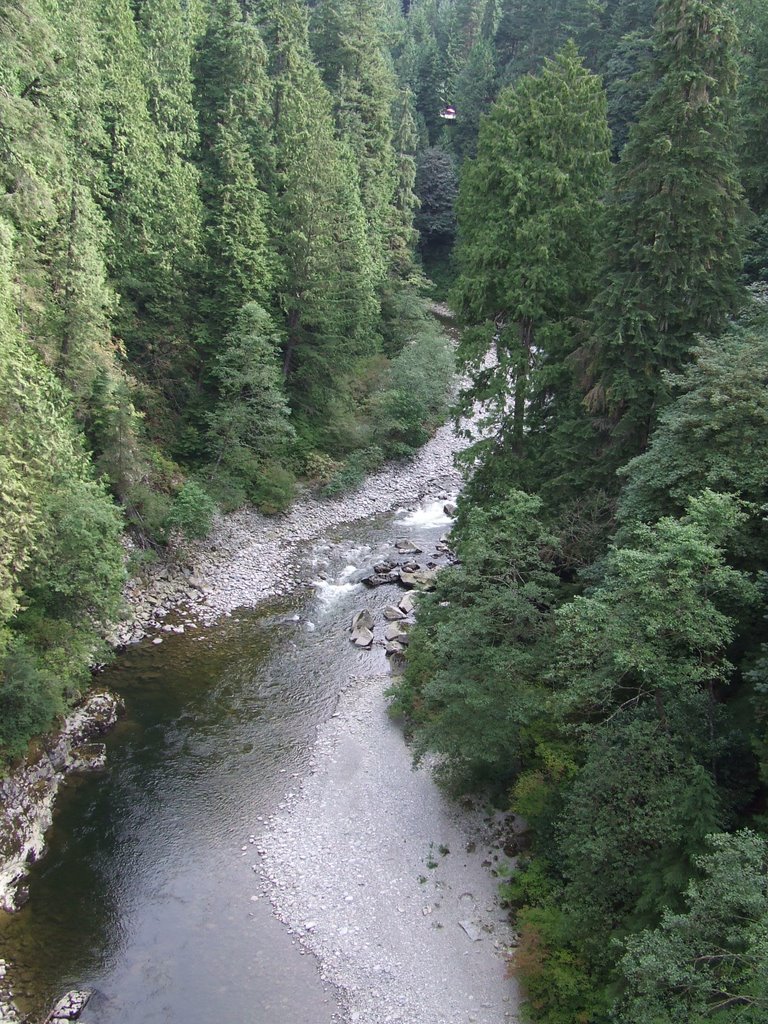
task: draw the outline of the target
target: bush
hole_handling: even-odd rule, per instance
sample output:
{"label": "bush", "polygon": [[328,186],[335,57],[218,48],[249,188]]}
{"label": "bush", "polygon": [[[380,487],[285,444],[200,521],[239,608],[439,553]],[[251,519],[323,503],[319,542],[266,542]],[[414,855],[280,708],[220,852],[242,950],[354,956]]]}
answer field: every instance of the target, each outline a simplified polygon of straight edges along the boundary
{"label": "bush", "polygon": [[255,503],[262,512],[268,515],[274,515],[285,511],[291,503],[295,494],[295,478],[291,472],[278,464],[269,463],[261,468],[259,476],[250,495]]}
{"label": "bush", "polygon": [[378,468],[384,460],[384,454],[381,448],[377,446],[371,446],[352,453],[341,468],[329,481],[323,489],[322,493],[327,497],[333,497],[352,490],[360,485],[367,474]]}
{"label": "bush", "polygon": [[211,528],[216,508],[214,500],[199,484],[192,480],[188,480],[176,496],[171,507],[168,517],[168,527],[178,529],[187,539],[201,539],[208,535]]}
{"label": "bush", "polygon": [[49,728],[56,716],[63,712],[63,702],[60,690],[51,674],[45,670],[23,640],[17,640],[9,651],[0,669],[0,755],[7,761],[24,753],[31,737]]}
{"label": "bush", "polygon": [[444,421],[447,415],[449,395],[455,372],[454,356],[450,342],[433,321],[422,323],[418,332],[392,362],[384,382],[383,390],[374,404],[375,441],[387,458],[407,458],[428,440],[434,429]]}

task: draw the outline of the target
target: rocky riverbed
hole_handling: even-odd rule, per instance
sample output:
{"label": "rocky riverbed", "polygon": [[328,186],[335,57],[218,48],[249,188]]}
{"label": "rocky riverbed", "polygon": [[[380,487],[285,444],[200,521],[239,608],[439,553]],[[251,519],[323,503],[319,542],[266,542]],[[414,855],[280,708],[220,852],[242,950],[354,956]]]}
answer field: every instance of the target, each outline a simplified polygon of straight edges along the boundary
{"label": "rocky riverbed", "polygon": [[461,479],[452,459],[462,443],[448,423],[408,463],[392,464],[369,477],[359,489],[332,501],[308,497],[297,502],[284,516],[267,518],[251,508],[217,518],[212,533],[205,541],[173,547],[162,561],[150,566],[128,584],[125,595],[129,614],[110,637],[115,647],[137,641],[153,632],[155,642],[162,642],[164,632],[181,632],[208,624],[240,607],[252,606],[265,599],[287,593],[308,582],[301,577],[296,567],[301,547],[332,528],[430,499],[444,500],[458,491]]}
{"label": "rocky riverbed", "polygon": [[498,899],[499,846],[504,845],[499,830],[515,830],[517,821],[484,812],[480,805],[451,803],[436,787],[428,768],[414,770],[400,730],[387,719],[384,691],[391,681],[387,675],[350,678],[333,717],[320,728],[309,773],[258,838],[256,871],[263,880],[262,898],[268,898],[299,944],[317,956],[323,976],[344,994],[350,1024],[506,1024],[518,1020],[518,994],[508,970],[517,938]]}

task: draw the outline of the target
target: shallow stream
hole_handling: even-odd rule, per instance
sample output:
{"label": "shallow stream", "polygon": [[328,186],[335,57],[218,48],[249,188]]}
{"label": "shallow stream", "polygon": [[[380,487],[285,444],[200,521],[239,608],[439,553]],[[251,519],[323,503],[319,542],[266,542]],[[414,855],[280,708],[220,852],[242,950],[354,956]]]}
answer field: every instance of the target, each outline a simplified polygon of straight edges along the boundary
{"label": "shallow stream", "polygon": [[358,580],[377,560],[394,556],[393,539],[408,536],[429,554],[449,523],[439,503],[415,514],[377,517],[332,531],[303,551],[303,573],[309,586],[283,601],[237,612],[217,624],[178,635],[163,633],[163,644],[146,641],[125,651],[103,675],[103,683],[123,696],[128,711],[108,740],[108,772],[68,784],[59,799],[47,855],[32,869],[29,904],[17,915],[0,917],[0,956],[12,962],[18,1008],[37,1019],[67,989],[85,987],[96,992],[81,1019],[88,1024],[200,1024],[211,1021],[269,1024],[325,1024],[339,1017],[338,995],[321,981],[316,965],[273,916],[254,869],[260,824],[275,812],[307,767],[317,724],[332,715],[340,689],[351,675],[384,668],[383,647],[361,653],[348,642],[351,613],[362,607],[380,607],[401,595],[393,585],[366,592]]}

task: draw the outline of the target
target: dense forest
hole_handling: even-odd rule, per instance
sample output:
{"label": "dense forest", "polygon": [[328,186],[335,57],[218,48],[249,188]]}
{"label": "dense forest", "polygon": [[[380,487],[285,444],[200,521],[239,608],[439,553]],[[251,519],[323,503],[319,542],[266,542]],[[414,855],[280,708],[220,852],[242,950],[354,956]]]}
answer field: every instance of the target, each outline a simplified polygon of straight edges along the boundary
{"label": "dense forest", "polygon": [[393,690],[393,709],[407,718],[419,754],[436,753],[443,782],[455,792],[483,792],[529,822],[528,845],[504,890],[521,935],[513,967],[524,985],[529,1019],[550,1024],[699,1024],[714,1019],[762,1024],[768,1017],[768,649],[765,645],[768,472],[768,7],[760,0],[212,0],[7,0],[0,20],[0,752],[13,757],[67,705],[101,655],[103,625],[118,614],[126,566],[121,536],[130,529],[139,557],[150,557],[176,533],[204,537],[214,512],[253,502],[270,514],[286,508],[298,484],[336,493],[388,458],[408,458],[444,416],[455,356],[427,310],[430,296],[448,300],[462,328],[457,360],[465,383],[455,413],[468,437],[465,486],[453,535],[458,561],[420,603],[404,678]]}

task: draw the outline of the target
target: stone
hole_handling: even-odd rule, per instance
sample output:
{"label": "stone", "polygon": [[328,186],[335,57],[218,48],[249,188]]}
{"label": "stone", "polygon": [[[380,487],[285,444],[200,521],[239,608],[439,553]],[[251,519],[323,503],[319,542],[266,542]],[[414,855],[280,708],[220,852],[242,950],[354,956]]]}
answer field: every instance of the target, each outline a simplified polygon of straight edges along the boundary
{"label": "stone", "polygon": [[387,641],[385,645],[385,652],[387,656],[404,653],[404,647],[395,640],[391,641]]}
{"label": "stone", "polygon": [[406,624],[397,621],[393,621],[386,627],[384,635],[386,641],[391,641],[396,640],[401,643],[408,644],[408,629]]}
{"label": "stone", "polygon": [[399,539],[395,541],[394,545],[400,554],[418,554],[423,551],[418,547],[409,539]]}
{"label": "stone", "polygon": [[405,594],[399,603],[399,608],[406,616],[410,614],[414,611],[416,603],[416,593],[410,592]]}
{"label": "stone", "polygon": [[64,995],[56,1004],[50,1015],[49,1019],[52,1023],[56,1021],[64,1021],[75,1020],[80,1017],[83,1010],[91,997],[92,993],[87,990],[72,990]]}
{"label": "stone", "polygon": [[372,588],[387,584],[397,583],[400,577],[398,571],[394,570],[386,573],[375,573],[367,577],[363,578],[361,582],[367,587]]}
{"label": "stone", "polygon": [[444,514],[448,517],[452,518],[456,515],[457,507],[455,503],[451,501],[449,501],[444,504],[443,509]]}
{"label": "stone", "polygon": [[391,622],[405,618],[407,613],[403,611],[400,607],[393,605],[388,605],[384,607],[383,612],[384,618]]}
{"label": "stone", "polygon": [[351,629],[353,633],[363,629],[372,630],[374,623],[373,617],[371,613],[368,609],[364,609],[354,614],[352,621]]}
{"label": "stone", "polygon": [[354,642],[357,647],[364,648],[368,648],[372,645],[374,637],[373,632],[368,629],[360,629],[349,638]]}
{"label": "stone", "polygon": [[400,572],[400,579],[403,585],[407,587],[411,587],[417,590],[426,591],[433,590],[435,586],[438,569],[419,569],[411,571],[404,567]]}
{"label": "stone", "polygon": [[469,939],[473,942],[481,941],[482,937],[480,930],[469,920],[460,920],[458,923]]}

